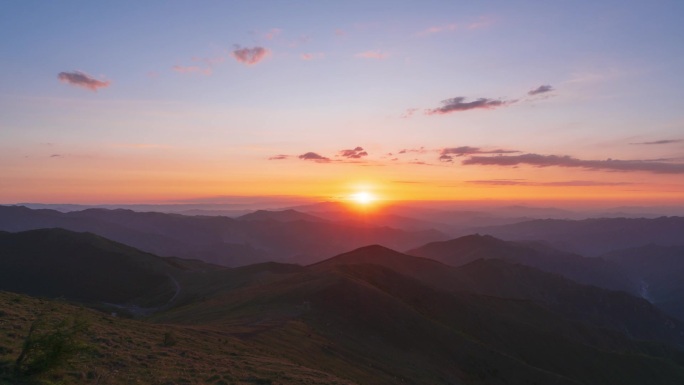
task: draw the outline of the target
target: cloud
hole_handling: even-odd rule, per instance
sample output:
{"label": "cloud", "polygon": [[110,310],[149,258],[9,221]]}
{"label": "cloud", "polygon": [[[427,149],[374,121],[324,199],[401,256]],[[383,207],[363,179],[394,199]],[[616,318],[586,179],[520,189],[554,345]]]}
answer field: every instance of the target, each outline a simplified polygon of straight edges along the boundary
{"label": "cloud", "polygon": [[340,156],[344,157],[348,159],[359,159],[363,157],[368,156],[368,153],[361,147],[355,147],[354,149],[350,149],[342,150],[340,151],[338,156]]}
{"label": "cloud", "polygon": [[464,111],[476,109],[493,109],[514,103],[517,101],[506,101],[484,98],[480,98],[474,101],[469,102],[465,102],[465,97],[454,97],[456,98],[447,99],[442,101],[443,106],[430,110],[426,110],[426,115],[437,115],[446,114],[454,112]]}
{"label": "cloud", "polygon": [[379,51],[375,50],[377,51],[370,50],[370,51],[361,52],[356,54],[355,57],[359,58],[370,59],[384,59],[390,56],[386,53]]}
{"label": "cloud", "polygon": [[64,156],[61,154],[53,154],[49,156],[51,157],[49,158],[60,158]]}
{"label": "cloud", "polygon": [[433,151],[425,148],[425,147],[422,146],[418,148],[403,149],[397,152],[399,153],[397,154],[417,153],[419,154],[423,154]]}
{"label": "cloud", "polygon": [[512,150],[497,149],[493,150],[483,150],[479,147],[463,146],[460,147],[444,148],[440,150],[440,154],[444,155],[447,154],[458,156],[461,156],[475,154],[505,154],[518,153],[522,151]]}
{"label": "cloud", "polygon": [[58,75],[58,79],[63,82],[71,85],[88,89],[95,92],[100,88],[105,88],[111,85],[111,81],[101,81],[93,78],[87,74],[80,71],[75,71],[73,72],[60,72]]}
{"label": "cloud", "polygon": [[621,172],[648,172],[658,174],[684,174],[684,163],[673,163],[660,161],[646,160],[615,160],[611,159],[603,160],[583,160],[568,156],[530,154],[510,156],[473,156],[462,161],[462,165],[484,165],[507,166],[517,166],[523,164],[539,167],[555,167],[580,168],[590,170],[597,170]]}
{"label": "cloud", "polygon": [[528,91],[528,95],[532,96],[536,95],[550,92],[554,90],[552,86],[550,85],[541,85],[535,89]]}
{"label": "cloud", "polygon": [[256,64],[262,60],[270,54],[269,50],[263,47],[242,48],[238,45],[236,45],[235,49],[232,53],[233,56],[237,61],[247,65],[252,65]]}
{"label": "cloud", "polygon": [[318,163],[325,163],[330,162],[330,159],[313,152],[308,152],[306,153],[298,156],[299,159],[305,160],[309,160],[314,161]]}
{"label": "cloud", "polygon": [[300,55],[300,56],[302,60],[308,60],[306,61],[317,59],[321,59],[325,57],[325,54],[321,53],[304,53]]}
{"label": "cloud", "polygon": [[181,73],[200,73],[204,75],[211,75],[213,71],[211,67],[207,67],[191,66],[184,66],[176,65],[171,68],[176,72]]}
{"label": "cloud", "polygon": [[271,40],[282,33],[282,29],[276,28],[272,28],[272,29],[264,34],[264,37],[269,40]]}
{"label": "cloud", "polygon": [[644,142],[631,143],[629,144],[636,145],[657,145],[668,144],[684,142],[684,140],[678,139],[674,140],[660,140],[656,141]]}
{"label": "cloud", "polygon": [[537,186],[560,187],[580,187],[603,186],[616,186],[631,185],[634,183],[626,182],[612,182],[590,181],[577,180],[573,181],[543,182],[533,182],[520,179],[494,179],[492,180],[477,180],[465,181],[468,183],[481,185],[502,186]]}
{"label": "cloud", "polygon": [[464,146],[460,146],[462,147],[444,148],[440,150],[440,155],[439,160],[443,162],[452,162],[454,157],[459,157],[468,155],[479,154],[505,154],[518,153],[521,151],[513,150],[496,149],[494,150],[483,150],[478,147]]}
{"label": "cloud", "polygon": [[268,160],[282,160],[287,159],[291,156],[288,155],[280,154],[276,155],[275,155],[268,158]]}
{"label": "cloud", "polygon": [[401,114],[401,118],[406,119],[410,118],[420,109],[416,108],[408,108],[402,116]]}

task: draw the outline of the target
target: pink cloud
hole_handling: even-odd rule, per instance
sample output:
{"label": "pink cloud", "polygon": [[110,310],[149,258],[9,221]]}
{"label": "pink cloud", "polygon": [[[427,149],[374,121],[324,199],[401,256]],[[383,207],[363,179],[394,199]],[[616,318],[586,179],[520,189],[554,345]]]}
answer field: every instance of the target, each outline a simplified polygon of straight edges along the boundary
{"label": "pink cloud", "polygon": [[300,56],[302,60],[306,60],[308,61],[310,60],[321,59],[325,57],[325,54],[321,53],[304,53],[300,55]]}
{"label": "pink cloud", "polygon": [[208,58],[204,58],[194,57],[192,60],[195,62],[202,62],[206,64],[207,66],[211,67],[224,62],[225,61],[225,57],[221,56],[216,56],[218,57]]}
{"label": "pink cloud", "polygon": [[339,156],[350,159],[359,159],[363,157],[368,156],[368,154],[362,147],[358,146],[353,149],[346,149],[342,150],[339,152]]}
{"label": "pink cloud", "polygon": [[110,86],[111,82],[98,80],[92,77],[87,74],[80,71],[74,71],[72,72],[60,72],[58,75],[58,79],[62,82],[66,83],[70,85],[84,88],[96,92],[100,88],[105,88]]}
{"label": "pink cloud", "polygon": [[263,47],[243,48],[236,46],[236,49],[232,53],[233,56],[237,61],[247,65],[252,65],[256,64],[262,60],[270,54],[269,50]]}
{"label": "pink cloud", "polygon": [[272,29],[264,34],[264,37],[269,40],[271,40],[282,33],[282,29],[276,28],[272,28]]}
{"label": "pink cloud", "polygon": [[358,58],[371,59],[384,59],[390,56],[386,53],[380,51],[374,50],[376,51],[370,50],[372,51],[367,51],[359,53],[358,53],[354,56]]}
{"label": "pink cloud", "polygon": [[326,163],[330,162],[330,159],[326,157],[320,155],[314,152],[308,152],[306,153],[298,156],[299,159],[313,161],[319,163]]}

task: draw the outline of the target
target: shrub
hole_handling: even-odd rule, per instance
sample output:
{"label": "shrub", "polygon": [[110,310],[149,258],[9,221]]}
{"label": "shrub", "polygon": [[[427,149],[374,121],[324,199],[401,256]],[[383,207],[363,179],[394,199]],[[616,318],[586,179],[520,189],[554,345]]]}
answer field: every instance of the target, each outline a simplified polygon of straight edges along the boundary
{"label": "shrub", "polygon": [[164,333],[164,335],[162,343],[163,346],[168,347],[173,346],[177,344],[177,340],[174,333],[172,331],[168,331]]}
{"label": "shrub", "polygon": [[81,336],[87,329],[87,323],[74,317],[56,321],[48,321],[45,316],[41,315],[31,324],[28,334],[25,339],[20,353],[15,362],[14,369],[16,375],[21,377],[38,375],[62,366],[75,356],[87,350],[87,346],[81,341]]}

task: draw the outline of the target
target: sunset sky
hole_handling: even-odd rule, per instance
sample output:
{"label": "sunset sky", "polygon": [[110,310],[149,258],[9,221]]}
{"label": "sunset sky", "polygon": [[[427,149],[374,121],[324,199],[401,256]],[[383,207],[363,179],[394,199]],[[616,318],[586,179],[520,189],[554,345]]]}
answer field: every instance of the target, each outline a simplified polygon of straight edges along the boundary
{"label": "sunset sky", "polygon": [[684,1],[268,1],[246,2],[210,1],[5,1],[0,6],[0,202],[88,203],[165,202],[231,196],[286,195],[328,200],[366,191],[386,200],[601,200],[648,203],[684,201]]}

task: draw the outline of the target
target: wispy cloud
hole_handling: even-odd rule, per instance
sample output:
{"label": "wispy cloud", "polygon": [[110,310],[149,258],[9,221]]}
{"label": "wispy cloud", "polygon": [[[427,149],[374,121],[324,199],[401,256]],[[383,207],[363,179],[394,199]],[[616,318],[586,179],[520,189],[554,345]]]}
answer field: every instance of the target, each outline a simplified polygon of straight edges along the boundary
{"label": "wispy cloud", "polygon": [[401,118],[406,119],[410,118],[420,109],[416,108],[408,108],[402,116],[401,114]]}
{"label": "wispy cloud", "polygon": [[308,152],[306,153],[298,156],[299,159],[305,160],[309,160],[314,161],[318,163],[326,163],[330,162],[330,159],[326,157],[320,155],[314,152]]}
{"label": "wispy cloud", "polygon": [[282,33],[283,32],[282,29],[277,28],[273,28],[264,34],[264,38],[271,40]]}
{"label": "wispy cloud", "polygon": [[51,157],[49,158],[60,158],[64,156],[61,154],[53,154],[49,156]]}
{"label": "wispy cloud", "polygon": [[408,164],[419,165],[423,165],[429,166],[433,165],[429,163],[421,160],[415,159],[413,160],[408,162]]}
{"label": "wispy cloud", "polygon": [[442,101],[443,106],[433,109],[425,110],[426,115],[439,115],[471,110],[478,109],[493,109],[509,105],[516,102],[515,100],[511,101],[505,101],[486,98],[480,98],[474,101],[468,102],[465,101],[465,97],[454,97],[456,98],[447,99]]}
{"label": "wispy cloud", "polygon": [[224,62],[226,57],[222,56],[216,56],[214,57],[192,57],[192,62],[200,64],[186,66],[182,65],[176,65],[171,68],[176,72],[187,74],[191,74],[195,73],[204,75],[208,76],[212,74],[214,67]]}
{"label": "wispy cloud", "polygon": [[353,149],[349,149],[341,150],[338,155],[339,156],[349,159],[360,159],[360,158],[368,156],[368,153],[361,147],[356,147]]}
{"label": "wispy cloud", "polygon": [[550,92],[554,90],[552,86],[550,85],[540,85],[540,86],[532,90],[528,91],[528,95],[532,96],[546,93]]}
{"label": "wispy cloud", "polygon": [[374,50],[371,50],[362,52],[356,54],[355,57],[359,58],[370,59],[384,59],[388,57],[389,56],[388,54],[381,51]]}
{"label": "wispy cloud", "polygon": [[580,168],[590,170],[596,170],[622,172],[646,172],[658,174],[684,174],[684,163],[675,163],[659,161],[643,160],[616,160],[612,159],[602,160],[583,160],[569,156],[529,154],[510,156],[473,156],[462,161],[462,165],[508,166],[529,165],[537,167],[555,167]]}
{"label": "wispy cloud", "polygon": [[480,185],[503,186],[536,186],[559,187],[580,187],[603,186],[616,186],[631,185],[634,183],[628,182],[610,182],[594,181],[578,180],[568,181],[546,182],[536,182],[519,179],[493,179],[491,180],[473,180],[467,181],[467,183]]}
{"label": "wispy cloud", "polygon": [[629,144],[636,145],[659,145],[668,144],[679,143],[684,142],[684,140],[680,139],[674,139],[672,140],[660,140],[656,141],[642,142],[631,143]]}
{"label": "wispy cloud", "polygon": [[310,60],[321,59],[325,57],[325,54],[323,53],[303,53],[300,55],[300,59],[309,61]]}
{"label": "wispy cloud", "polygon": [[87,89],[95,92],[99,89],[109,87],[111,83],[110,81],[104,81],[98,80],[83,72],[79,71],[75,71],[71,72],[60,72],[58,75],[58,79],[62,82],[66,83],[70,85],[79,87]]}
{"label": "wispy cloud", "polygon": [[268,56],[271,52],[269,50],[263,47],[258,46],[251,48],[242,48],[238,45],[236,45],[235,49],[232,53],[233,56],[237,61],[246,65],[253,65],[258,63]]}
{"label": "wispy cloud", "polygon": [[398,151],[398,155],[399,154],[415,153],[424,154],[433,151],[433,150],[426,149],[426,148],[422,146],[418,148],[408,148]]}
{"label": "wispy cloud", "polygon": [[[291,156],[283,154],[277,154],[279,155],[275,155],[268,158],[268,160],[284,160],[289,158]],[[300,157],[301,159],[301,156]]]}

